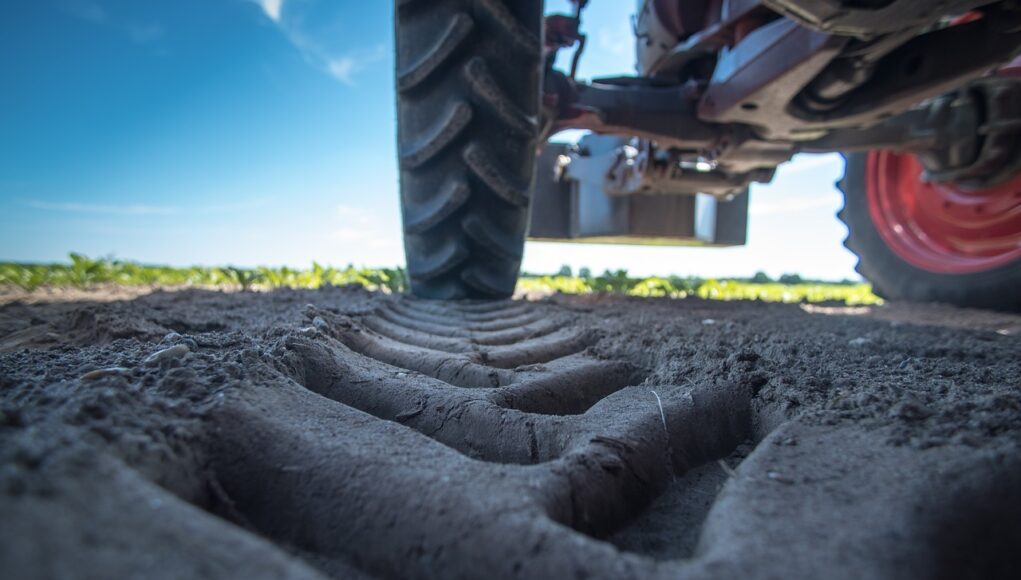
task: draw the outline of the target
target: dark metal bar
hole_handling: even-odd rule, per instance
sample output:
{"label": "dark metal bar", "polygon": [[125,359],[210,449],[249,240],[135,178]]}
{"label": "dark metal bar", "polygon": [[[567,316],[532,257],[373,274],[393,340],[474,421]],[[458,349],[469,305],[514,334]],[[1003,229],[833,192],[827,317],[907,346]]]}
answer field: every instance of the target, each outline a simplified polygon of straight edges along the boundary
{"label": "dark metal bar", "polygon": [[695,100],[686,86],[656,84],[629,77],[614,79],[599,79],[590,84],[580,83],[574,85],[570,109],[573,116],[559,119],[556,124],[556,130],[571,128],[591,130],[598,133],[626,135],[655,140],[662,145],[694,150],[712,147],[729,131],[727,127],[703,122],[695,117]]}
{"label": "dark metal bar", "polygon": [[791,113],[807,125],[822,127],[844,127],[867,122],[891,113],[897,113],[926,99],[940,95],[984,74],[996,65],[1008,62],[1021,46],[1021,32],[1015,30],[1021,22],[1021,16],[1012,13],[1001,17],[993,14],[975,21],[938,30],[917,37],[891,52],[879,62],[873,78],[858,89],[848,94],[840,106],[831,111],[814,111],[792,104]]}

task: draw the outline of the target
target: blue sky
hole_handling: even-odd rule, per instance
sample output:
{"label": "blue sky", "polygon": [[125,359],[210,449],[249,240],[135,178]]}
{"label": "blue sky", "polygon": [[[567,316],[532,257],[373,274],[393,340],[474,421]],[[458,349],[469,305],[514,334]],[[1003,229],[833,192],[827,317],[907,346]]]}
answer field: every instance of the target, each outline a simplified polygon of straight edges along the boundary
{"label": "blue sky", "polygon": [[[164,264],[308,265],[312,262],[382,266],[402,264],[394,138],[392,1],[274,0],[23,0],[11,4],[0,24],[0,154],[0,260],[62,261],[70,251]],[[564,264],[596,270],[626,268],[637,274],[749,275],[760,269],[774,275],[789,271],[830,279],[853,277],[854,257],[839,245],[845,231],[833,216],[841,201],[832,185],[842,171],[842,161],[834,155],[799,158],[782,168],[773,184],[753,188],[748,247],[728,249],[704,249],[528,243],[524,269],[549,272]],[[591,39],[580,69],[581,77],[631,73],[633,63],[629,18],[634,2],[592,0],[585,21]],[[568,11],[566,0],[548,1],[549,11]]]}

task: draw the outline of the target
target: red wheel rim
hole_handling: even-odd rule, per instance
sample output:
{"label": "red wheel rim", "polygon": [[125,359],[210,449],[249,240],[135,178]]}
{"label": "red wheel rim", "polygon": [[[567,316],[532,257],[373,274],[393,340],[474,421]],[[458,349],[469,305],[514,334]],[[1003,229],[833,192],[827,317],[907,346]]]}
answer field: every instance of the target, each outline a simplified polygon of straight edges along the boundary
{"label": "red wheel rim", "polygon": [[887,152],[873,152],[868,155],[866,166],[866,193],[871,219],[886,244],[900,257],[914,266],[930,272],[948,274],[969,274],[993,269],[1021,259],[1021,175],[995,187],[973,190],[946,184],[926,182],[922,179],[923,168],[913,155]]}

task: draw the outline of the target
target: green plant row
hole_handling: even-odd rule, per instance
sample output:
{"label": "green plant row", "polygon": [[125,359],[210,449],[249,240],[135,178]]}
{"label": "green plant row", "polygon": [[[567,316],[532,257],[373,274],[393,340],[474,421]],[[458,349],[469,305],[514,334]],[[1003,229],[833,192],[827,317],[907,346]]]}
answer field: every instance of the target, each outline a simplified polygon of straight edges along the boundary
{"label": "green plant row", "polygon": [[741,280],[698,280],[682,279],[675,281],[658,277],[622,279],[616,276],[598,277],[589,279],[561,276],[541,276],[537,277],[521,277],[517,289],[528,292],[561,292],[571,294],[580,294],[606,292],[642,297],[659,297],[682,298],[692,296],[714,300],[757,300],[771,302],[811,302],[838,301],[850,305],[865,305],[882,303],[881,299],[872,293],[870,285],[862,283],[854,284],[816,283],[785,284],[779,283],[754,283]]}
{"label": "green plant row", "polygon": [[113,284],[129,286],[149,285],[172,286],[239,287],[244,290],[259,288],[317,288],[327,285],[358,284],[373,290],[385,289],[392,292],[402,292],[405,286],[402,269],[336,268],[323,266],[314,262],[310,269],[302,270],[285,267],[275,268],[199,267],[195,266],[184,268],[144,265],[134,262],[104,258],[93,259],[77,254],[70,254],[70,264],[30,264],[0,263],[0,285],[13,285],[30,292],[43,286],[85,288],[103,284]]}
{"label": "green plant row", "polygon": [[[275,268],[197,267],[182,268],[144,265],[134,262],[105,258],[93,259],[72,253],[68,264],[34,264],[0,263],[0,285],[15,286],[31,292],[43,286],[87,288],[102,284],[164,286],[230,287],[243,289],[310,288],[356,284],[371,290],[399,293],[406,290],[406,280],[403,269],[340,268],[327,267],[314,262],[310,269]],[[517,289],[524,292],[581,294],[594,293],[613,293],[644,297],[664,297],[681,298],[690,296],[718,300],[758,300],[774,302],[804,302],[839,301],[849,304],[872,304],[880,302],[867,284],[849,282],[831,283],[803,281],[795,275],[786,275],[776,283],[760,274],[745,280],[723,280],[675,277],[630,278],[626,270],[608,271],[595,277],[584,268],[577,277],[563,271],[557,275],[523,274]]]}

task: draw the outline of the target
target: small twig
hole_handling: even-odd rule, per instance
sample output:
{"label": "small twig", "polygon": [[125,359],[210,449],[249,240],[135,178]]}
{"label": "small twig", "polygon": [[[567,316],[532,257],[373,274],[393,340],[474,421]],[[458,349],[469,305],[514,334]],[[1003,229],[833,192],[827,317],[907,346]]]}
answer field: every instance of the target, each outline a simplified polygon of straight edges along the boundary
{"label": "small twig", "polygon": [[717,461],[719,465],[727,475],[731,478],[737,478],[736,472],[722,459],[718,459]]}

